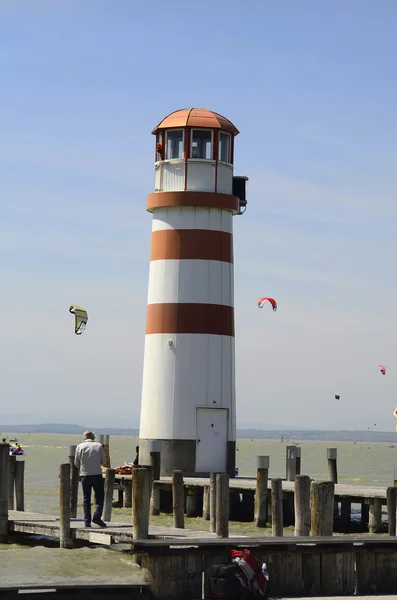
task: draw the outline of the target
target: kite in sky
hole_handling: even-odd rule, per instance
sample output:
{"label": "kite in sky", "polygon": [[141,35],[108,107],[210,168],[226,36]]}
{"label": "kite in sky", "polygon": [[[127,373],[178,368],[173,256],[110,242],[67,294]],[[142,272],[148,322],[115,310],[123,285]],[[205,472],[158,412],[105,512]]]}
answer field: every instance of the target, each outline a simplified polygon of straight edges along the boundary
{"label": "kite in sky", "polygon": [[272,298],[268,297],[262,297],[258,302],[258,307],[261,308],[263,307],[266,301],[267,301],[272,305],[273,309],[273,311],[277,311],[277,305],[276,301]]}
{"label": "kite in sky", "polygon": [[88,319],[87,311],[83,308],[75,305],[69,307],[69,312],[75,315],[75,334],[80,335],[84,332]]}

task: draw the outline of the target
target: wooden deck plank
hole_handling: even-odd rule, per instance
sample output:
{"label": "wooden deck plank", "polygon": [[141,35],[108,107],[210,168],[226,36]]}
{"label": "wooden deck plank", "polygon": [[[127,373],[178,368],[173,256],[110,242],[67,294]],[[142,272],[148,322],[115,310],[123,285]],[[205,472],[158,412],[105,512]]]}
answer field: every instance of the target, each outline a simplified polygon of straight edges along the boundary
{"label": "wooden deck plank", "polygon": [[194,538],[178,540],[179,541],[169,540],[152,539],[144,540],[134,540],[133,545],[136,548],[156,548],[169,547],[173,545],[180,547],[186,547],[197,546],[201,548],[211,547],[215,548],[220,547],[241,545],[250,546],[256,545],[269,547],[274,546],[283,546],[287,547],[332,545],[361,546],[369,546],[386,545],[397,548],[397,537],[374,535],[366,536],[349,536],[297,537],[291,536],[285,537],[255,536],[250,537],[236,536],[233,538],[216,538],[215,540]]}
{"label": "wooden deck plank", "polygon": [[112,582],[106,583],[102,582],[98,583],[97,579],[92,581],[93,582],[81,583],[58,582],[54,576],[54,583],[46,583],[24,584],[17,585],[13,584],[0,584],[0,591],[20,591],[51,590],[55,589],[60,590],[86,590],[106,588],[110,588],[115,590],[136,590],[148,587],[149,582],[143,575],[139,574],[139,582],[113,583]]}
{"label": "wooden deck plank", "polygon": [[[108,545],[118,542],[124,542],[131,543],[133,540],[132,524],[128,523],[109,523],[106,528],[101,528],[94,525],[90,528],[86,528],[82,519],[71,519],[71,535],[72,539],[78,539],[93,543]],[[42,535],[52,537],[59,537],[59,517],[34,513],[28,513],[13,511],[9,511],[9,529],[10,533],[22,533],[34,535]],[[186,529],[180,529],[162,526],[150,525],[149,530],[149,535],[158,538],[186,539],[192,537],[200,539],[216,539],[216,534],[208,531],[198,531]]]}

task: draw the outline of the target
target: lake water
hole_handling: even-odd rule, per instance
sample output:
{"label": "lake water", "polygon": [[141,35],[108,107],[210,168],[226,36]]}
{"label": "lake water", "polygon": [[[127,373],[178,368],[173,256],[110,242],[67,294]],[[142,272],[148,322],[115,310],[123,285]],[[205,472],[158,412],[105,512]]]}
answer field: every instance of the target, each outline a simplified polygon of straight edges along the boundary
{"label": "lake water", "polygon": [[[69,581],[86,583],[91,581],[118,582],[134,582],[139,574],[132,557],[122,553],[98,548],[64,550],[54,547],[26,547],[15,544],[0,545],[0,585],[11,584],[40,584]],[[338,447],[338,479],[340,483],[382,486],[393,485],[394,467],[397,463],[397,448],[390,447],[388,443],[370,443],[303,441],[299,443],[302,450],[301,473],[316,479],[327,479],[327,447]],[[68,461],[68,445],[82,442],[81,436],[53,434],[19,434],[15,434],[25,451],[25,510],[58,515],[59,499],[59,464]],[[260,440],[240,439],[237,443],[237,465],[241,476],[255,476],[257,455],[270,455],[270,477],[285,477],[285,444],[277,440]],[[137,437],[111,436],[110,441],[111,462],[113,467],[134,459]],[[250,524],[231,523],[230,533],[246,535],[251,533],[269,535],[269,530],[258,530]],[[115,521],[124,522],[131,521],[131,509],[113,509],[112,517]],[[186,519],[185,526],[194,529],[208,530],[209,522],[198,519]],[[150,518],[153,524],[172,524],[172,515],[162,515]],[[82,517],[82,498],[80,489],[78,517]],[[292,530],[286,530],[286,534],[292,535]]]}

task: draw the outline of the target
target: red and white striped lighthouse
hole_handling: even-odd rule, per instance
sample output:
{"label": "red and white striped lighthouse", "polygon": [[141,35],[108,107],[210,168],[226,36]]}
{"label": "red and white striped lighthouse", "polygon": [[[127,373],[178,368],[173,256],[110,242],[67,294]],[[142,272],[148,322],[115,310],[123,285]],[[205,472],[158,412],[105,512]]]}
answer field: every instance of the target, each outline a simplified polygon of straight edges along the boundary
{"label": "red and white striped lighthouse", "polygon": [[234,138],[239,132],[228,119],[208,109],[180,109],[162,120],[152,132],[156,137],[155,191],[147,197],[147,210],[153,214],[140,427],[140,464],[149,464],[150,440],[162,440],[161,472],[164,476],[179,468],[187,475],[207,475],[212,471],[235,473],[235,443],[236,439],[235,386],[234,280],[233,261],[233,216],[242,213],[246,206],[245,193],[246,177],[233,177]]}

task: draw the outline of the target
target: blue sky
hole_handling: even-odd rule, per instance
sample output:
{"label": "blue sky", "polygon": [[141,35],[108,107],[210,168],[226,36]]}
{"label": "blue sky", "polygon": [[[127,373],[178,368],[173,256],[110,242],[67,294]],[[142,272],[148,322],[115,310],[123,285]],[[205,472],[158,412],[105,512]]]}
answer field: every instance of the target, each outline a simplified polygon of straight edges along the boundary
{"label": "blue sky", "polygon": [[[235,173],[249,176],[247,213],[235,219],[235,284],[238,424],[264,426],[271,424],[309,428],[362,429],[394,430],[395,422],[391,415],[396,403],[396,228],[397,88],[395,76],[397,5],[389,1],[264,1],[145,2],[131,1],[22,0],[16,4],[0,0],[1,135],[0,152],[0,221],[2,337],[0,347],[3,420],[76,422],[91,425],[138,426],[152,216],[145,211],[146,195],[154,190],[152,129],[166,114],[183,107],[205,107],[221,113],[233,121],[241,132],[236,141]],[[73,336],[69,304],[87,306],[90,318],[84,336]],[[272,295],[279,301],[278,313],[256,307],[261,295]],[[377,370],[380,362],[389,368],[385,378]]]}

